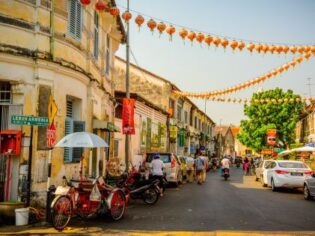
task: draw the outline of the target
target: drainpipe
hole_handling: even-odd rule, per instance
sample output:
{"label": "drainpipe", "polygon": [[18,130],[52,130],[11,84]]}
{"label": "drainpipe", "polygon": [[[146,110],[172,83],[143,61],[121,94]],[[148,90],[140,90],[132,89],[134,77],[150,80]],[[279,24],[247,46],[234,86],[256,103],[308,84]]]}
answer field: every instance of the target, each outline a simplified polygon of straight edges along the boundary
{"label": "drainpipe", "polygon": [[54,34],[54,0],[51,0],[51,4],[50,19],[50,51],[51,59],[54,60],[54,43],[55,39]]}

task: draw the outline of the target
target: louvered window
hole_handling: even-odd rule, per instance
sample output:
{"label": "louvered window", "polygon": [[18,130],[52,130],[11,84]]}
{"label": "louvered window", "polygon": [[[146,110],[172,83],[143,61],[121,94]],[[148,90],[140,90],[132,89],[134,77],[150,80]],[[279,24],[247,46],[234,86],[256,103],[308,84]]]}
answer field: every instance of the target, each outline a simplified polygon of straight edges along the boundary
{"label": "louvered window", "polygon": [[[73,102],[71,99],[67,99],[67,110],[65,124],[65,135],[67,135],[74,132],[78,132],[85,131],[85,122],[83,121],[75,121],[73,118],[74,111]],[[64,162],[66,163],[70,163],[79,162],[81,156],[83,152],[83,148],[64,148]]]}
{"label": "louvered window", "polygon": [[108,76],[109,75],[110,67],[111,64],[110,59],[110,38],[107,34],[106,41],[106,59],[105,57],[106,62],[104,63],[106,63],[105,72]]}
{"label": "louvered window", "polygon": [[68,0],[68,29],[69,35],[70,35],[76,39],[80,40],[81,39],[82,27],[82,7],[79,1],[77,0]]}
{"label": "louvered window", "polygon": [[9,104],[11,103],[11,86],[9,82],[0,82],[0,103]]}
{"label": "louvered window", "polygon": [[95,11],[94,16],[94,56],[97,60],[98,57],[99,51],[99,17],[97,13]]}

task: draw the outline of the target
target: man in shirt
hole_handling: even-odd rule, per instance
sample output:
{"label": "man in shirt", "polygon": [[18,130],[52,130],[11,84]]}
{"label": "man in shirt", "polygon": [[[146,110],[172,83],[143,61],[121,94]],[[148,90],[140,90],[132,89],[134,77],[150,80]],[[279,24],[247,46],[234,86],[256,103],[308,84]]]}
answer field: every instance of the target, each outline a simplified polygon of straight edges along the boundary
{"label": "man in shirt", "polygon": [[196,173],[197,181],[198,184],[202,184],[202,173],[205,167],[204,165],[204,161],[200,156],[199,154],[196,155],[195,164],[195,169]]}
{"label": "man in shirt", "polygon": [[153,156],[154,160],[151,162],[151,166],[152,174],[154,178],[159,179],[160,183],[159,182],[160,192],[160,196],[163,196],[164,183],[163,178],[163,170],[165,166],[164,165],[163,161],[162,161],[159,159],[160,157],[158,153],[154,153]]}
{"label": "man in shirt", "polygon": [[225,168],[229,169],[230,163],[231,163],[229,159],[228,158],[224,158],[224,160],[223,158],[221,162],[222,168],[222,174]]}

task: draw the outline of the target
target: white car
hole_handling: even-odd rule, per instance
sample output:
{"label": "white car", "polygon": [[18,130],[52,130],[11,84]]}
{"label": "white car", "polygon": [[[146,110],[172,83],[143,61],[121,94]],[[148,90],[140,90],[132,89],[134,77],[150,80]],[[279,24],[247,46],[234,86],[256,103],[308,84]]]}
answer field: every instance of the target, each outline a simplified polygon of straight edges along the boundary
{"label": "white car", "polygon": [[266,175],[267,185],[271,187],[273,191],[277,191],[278,188],[304,188],[304,183],[305,177],[312,176],[313,172],[306,164],[300,161],[292,161],[281,160],[277,161],[273,161],[268,164],[264,172]]}
{"label": "white car", "polygon": [[266,187],[267,185],[266,171],[264,170],[266,170],[266,166],[267,166],[272,162],[274,161],[272,160],[264,160],[262,161],[261,161],[258,167],[257,167],[255,172],[256,176],[256,181],[260,180],[261,184],[262,182],[263,187]]}

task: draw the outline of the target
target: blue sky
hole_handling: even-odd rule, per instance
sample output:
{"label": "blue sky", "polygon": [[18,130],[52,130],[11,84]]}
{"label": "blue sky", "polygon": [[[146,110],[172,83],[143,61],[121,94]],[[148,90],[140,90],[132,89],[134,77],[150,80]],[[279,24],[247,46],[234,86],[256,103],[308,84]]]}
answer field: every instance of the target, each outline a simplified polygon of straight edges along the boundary
{"label": "blue sky", "polygon": [[[176,24],[177,31],[171,43],[168,39],[168,35],[164,34],[159,38],[158,31],[152,35],[145,23],[139,32],[134,20],[138,13],[134,13],[131,22],[130,41],[131,49],[137,61],[138,66],[148,70],[176,84],[182,91],[197,92],[203,92],[226,88],[255,78],[289,61],[293,58],[291,54],[283,55],[277,55],[250,53],[246,50],[233,53],[230,49],[224,50],[220,48],[215,49],[212,45],[209,50],[206,45],[201,46],[195,42],[193,46],[188,42],[184,45],[177,33],[181,26],[191,29],[231,38],[250,40],[256,42],[276,43],[292,45],[309,44],[315,45],[315,1],[309,0],[218,0],[200,0],[196,1],[180,0],[130,0],[130,9],[141,12],[147,21],[151,17]],[[309,96],[309,90],[307,78],[312,78],[312,94],[315,98],[315,57],[311,57],[311,59],[271,80],[240,92],[229,95],[229,97],[248,98],[260,88],[269,89],[280,87],[285,90],[290,89],[302,96]],[[217,123],[238,125],[243,117],[243,105],[208,101],[206,110],[208,115]],[[125,59],[125,46],[121,46],[117,55]],[[201,100],[193,100],[203,111],[206,103]],[[126,5],[127,0],[116,0],[122,11]],[[135,63],[132,57],[130,62]]]}

